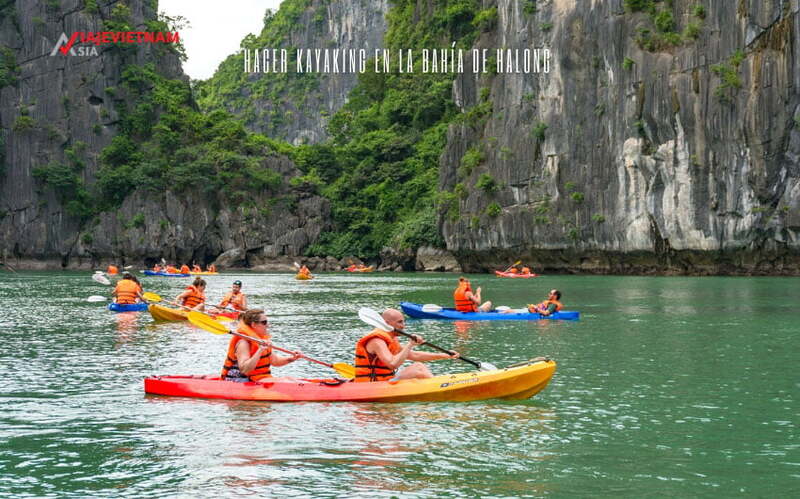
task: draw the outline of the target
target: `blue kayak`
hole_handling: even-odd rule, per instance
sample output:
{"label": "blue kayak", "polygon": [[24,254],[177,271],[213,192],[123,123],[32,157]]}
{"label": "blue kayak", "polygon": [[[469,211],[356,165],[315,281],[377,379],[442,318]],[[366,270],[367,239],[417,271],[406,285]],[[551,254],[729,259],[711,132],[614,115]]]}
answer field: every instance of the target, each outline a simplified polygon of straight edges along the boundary
{"label": "blue kayak", "polygon": [[427,312],[423,311],[423,305],[409,302],[401,302],[400,306],[405,314],[412,318],[425,319],[468,320],[538,320],[543,319],[566,320],[579,320],[580,316],[579,312],[575,311],[562,311],[546,316],[535,313],[503,313],[495,311],[485,312],[461,312],[451,308],[442,308],[441,311],[433,312]]}
{"label": "blue kayak", "polygon": [[150,270],[144,270],[143,273],[148,276],[152,276],[175,277],[191,277],[191,274],[187,274],[179,273],[176,274],[163,272],[157,272]]}
{"label": "blue kayak", "polygon": [[115,312],[125,312],[144,311],[148,309],[148,304],[146,303],[124,304],[112,303],[108,305],[108,310]]}

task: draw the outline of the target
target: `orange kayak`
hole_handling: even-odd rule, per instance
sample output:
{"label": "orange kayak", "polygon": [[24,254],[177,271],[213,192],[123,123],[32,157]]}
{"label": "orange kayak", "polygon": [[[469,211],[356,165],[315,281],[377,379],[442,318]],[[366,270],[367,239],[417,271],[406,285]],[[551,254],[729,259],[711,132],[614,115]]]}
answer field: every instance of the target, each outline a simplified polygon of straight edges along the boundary
{"label": "orange kayak", "polygon": [[528,361],[507,368],[490,371],[478,371],[437,376],[427,379],[420,379],[358,383],[329,379],[269,378],[260,382],[240,382],[220,380],[219,376],[152,376],[144,379],[145,393],[158,395],[217,399],[255,400],[289,402],[300,401],[349,401],[382,402],[449,401],[463,402],[496,398],[511,399],[526,399],[543,390],[552,378],[556,368],[555,361]]}

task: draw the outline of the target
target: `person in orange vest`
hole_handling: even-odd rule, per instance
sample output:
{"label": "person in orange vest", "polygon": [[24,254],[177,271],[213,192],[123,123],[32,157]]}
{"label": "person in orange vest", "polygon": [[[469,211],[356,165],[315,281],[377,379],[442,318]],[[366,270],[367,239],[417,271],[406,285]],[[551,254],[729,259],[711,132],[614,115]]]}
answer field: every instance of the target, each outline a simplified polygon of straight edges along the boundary
{"label": "person in orange vest", "polygon": [[177,269],[177,268],[172,265],[167,265],[165,272],[172,274],[176,274],[179,273]]}
{"label": "person in orange vest", "polygon": [[531,273],[531,271],[529,267],[523,267],[521,271],[521,274],[526,275],[530,275]]}
{"label": "person in orange vest", "polygon": [[112,294],[115,298],[115,303],[120,304],[134,304],[145,299],[142,297],[142,287],[134,277],[128,272],[124,272],[121,280],[117,283],[115,288],[112,292]]}
{"label": "person in orange vest", "polygon": [[115,275],[119,273],[118,267],[112,264],[107,267],[107,274],[111,275]]}
{"label": "person in orange vest", "polygon": [[204,293],[206,286],[206,281],[197,276],[192,285],[188,286],[184,291],[176,297],[175,301],[182,306],[197,311],[204,311],[205,296]]}
{"label": "person in orange vest", "polygon": [[460,276],[458,286],[454,292],[455,307],[457,311],[466,312],[485,312],[491,310],[492,306],[491,300],[481,304],[481,286],[473,294],[469,280]]}
{"label": "person in orange vest", "polygon": [[153,267],[152,270],[155,272],[161,272],[162,268],[161,267],[157,262]]}
{"label": "person in orange vest", "polygon": [[509,269],[508,272],[512,274],[517,274],[519,272],[517,268],[515,267],[513,267]]}
{"label": "person in orange vest", "polygon": [[562,309],[562,305],[560,301],[561,296],[561,292],[555,289],[550,291],[547,300],[535,305],[531,304],[528,305],[528,311],[532,313],[537,313],[544,316],[547,316],[559,311]]}
{"label": "person in orange vest", "polygon": [[213,273],[217,272],[216,266],[213,263],[207,266],[207,271],[209,272],[213,272]]}
{"label": "person in orange vest", "polygon": [[196,264],[193,264],[192,271],[192,272],[197,273],[198,273],[202,272],[202,268]]}
{"label": "person in orange vest", "polygon": [[[444,353],[416,352],[412,349],[425,342],[422,337],[415,335],[405,344],[401,345],[397,339],[398,335],[397,331],[403,332],[405,325],[403,313],[395,309],[387,309],[382,314],[384,321],[396,331],[386,332],[380,329],[375,329],[357,341],[355,351],[355,365],[356,371],[355,382],[366,382],[421,378],[429,378],[433,375],[427,366],[420,362],[444,359],[456,359],[461,355],[455,352],[451,355]],[[398,372],[398,368],[407,360],[416,362]]]}
{"label": "person in orange vest", "polygon": [[241,291],[242,284],[240,280],[233,281],[232,290],[226,294],[220,303],[218,307],[225,307],[229,305],[235,309],[241,311],[245,311],[247,308],[247,300],[245,295]]}
{"label": "person in orange vest", "polygon": [[190,272],[190,270],[187,264],[183,264],[180,268],[180,273],[185,274],[191,273]]}
{"label": "person in orange vest", "polygon": [[[273,352],[271,346],[264,346],[233,335],[230,341],[220,377],[225,380],[242,382],[251,381],[256,382],[272,376],[271,367],[282,366],[295,361],[302,356],[302,352],[297,351],[290,356],[284,356]],[[251,309],[243,314],[237,331],[249,337],[270,341],[271,337],[268,332],[268,319],[263,309]]]}
{"label": "person in orange vest", "polygon": [[311,273],[307,266],[306,265],[302,265],[298,272],[298,274],[307,276],[311,277]]}

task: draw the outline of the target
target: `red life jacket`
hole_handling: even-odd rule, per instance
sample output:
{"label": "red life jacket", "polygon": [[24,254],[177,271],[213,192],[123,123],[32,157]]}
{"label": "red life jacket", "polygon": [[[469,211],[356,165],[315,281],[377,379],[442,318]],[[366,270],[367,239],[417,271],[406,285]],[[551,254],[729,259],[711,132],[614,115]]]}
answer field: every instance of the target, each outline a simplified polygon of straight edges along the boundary
{"label": "red life jacket", "polygon": [[[262,353],[256,366],[247,376],[251,382],[266,378],[271,377],[271,361],[272,349],[270,347]],[[220,377],[224,380],[227,376],[229,371],[233,369],[239,369],[236,353],[236,348],[238,341],[248,341],[240,337],[234,336],[229,343],[227,354]],[[237,331],[250,337],[269,341],[270,337],[268,334],[261,335],[243,322],[238,327]],[[248,340],[250,347],[249,354],[251,358],[260,346],[256,343]]]}
{"label": "red life jacket", "polygon": [[455,307],[457,311],[468,312],[474,312],[478,310],[474,302],[470,299],[466,297],[466,293],[472,290],[466,281],[460,284],[454,292]]}
{"label": "red life jacket", "polygon": [[191,308],[193,308],[200,303],[205,303],[205,294],[193,285],[189,285],[186,289],[190,291],[190,293],[183,297],[181,305]]}
{"label": "red life jacket", "polygon": [[367,343],[373,339],[378,338],[387,343],[387,347],[392,355],[396,355],[402,348],[396,338],[386,332],[379,329],[375,329],[370,333],[363,337],[357,342],[355,350],[355,363],[356,375],[354,381],[359,382],[384,381],[393,378],[397,371],[385,365],[376,354],[370,353],[366,350]]}

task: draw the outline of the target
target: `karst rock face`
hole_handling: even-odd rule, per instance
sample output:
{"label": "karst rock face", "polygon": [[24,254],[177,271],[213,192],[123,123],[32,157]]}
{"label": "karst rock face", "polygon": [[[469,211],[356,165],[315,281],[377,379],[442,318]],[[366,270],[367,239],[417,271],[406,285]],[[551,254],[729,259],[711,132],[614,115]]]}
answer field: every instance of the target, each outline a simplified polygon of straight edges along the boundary
{"label": "karst rock face", "polygon": [[[51,55],[63,33],[102,31],[117,2],[96,1],[91,9],[83,0],[63,0],[59,2],[4,2],[0,16],[0,41],[5,78],[0,79],[0,148],[3,167],[0,171],[0,256],[7,264],[33,268],[90,267],[109,261],[139,263],[161,259],[207,263],[226,251],[239,250],[238,265],[256,265],[270,259],[281,258],[289,260],[314,242],[328,221],[329,202],[311,193],[289,187],[286,181],[276,193],[256,194],[248,206],[237,206],[218,193],[201,189],[175,194],[165,184],[163,192],[133,190],[118,209],[99,213],[88,220],[72,214],[66,207],[70,200],[61,198],[32,174],[37,167],[53,163],[69,164],[68,154],[77,154],[82,165],[77,172],[84,184],[91,189],[99,168],[99,154],[119,132],[118,107],[126,105],[125,96],[113,91],[120,86],[124,66],[153,64],[162,76],[188,82],[177,53],[152,44],[139,44],[122,56],[112,46],[97,46],[97,55]],[[149,21],[156,19],[155,2],[131,0],[125,3],[134,29],[147,31]],[[301,174],[287,158],[276,154],[263,157],[262,165],[280,173],[285,180]]]}
{"label": "karst rock face", "polygon": [[[446,150],[441,158],[440,189],[458,193],[458,209],[441,216],[441,229],[449,248],[467,270],[481,270],[523,257],[545,269],[605,272],[800,273],[800,114],[799,1],[674,1],[671,10],[678,33],[691,24],[700,31],[673,44],[648,43],[647,36],[660,36],[650,14],[626,12],[621,0],[576,2],[563,0],[537,1],[535,13],[525,13],[522,1],[499,0],[496,30],[482,34],[476,48],[549,48],[552,55],[549,74],[460,75],[453,86],[456,103],[466,111],[484,104],[489,110],[450,128]],[[703,13],[693,10],[696,3],[706,4]]]}

